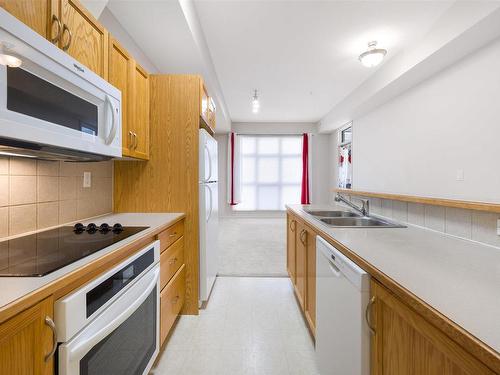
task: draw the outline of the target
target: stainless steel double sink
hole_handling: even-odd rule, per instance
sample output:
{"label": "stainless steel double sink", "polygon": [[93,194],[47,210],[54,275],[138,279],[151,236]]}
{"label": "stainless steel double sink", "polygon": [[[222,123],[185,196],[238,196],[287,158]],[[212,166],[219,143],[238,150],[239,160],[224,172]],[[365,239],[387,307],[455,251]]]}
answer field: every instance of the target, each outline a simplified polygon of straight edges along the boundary
{"label": "stainless steel double sink", "polygon": [[333,227],[356,228],[405,228],[405,226],[372,216],[363,216],[354,212],[338,210],[303,210],[308,214],[327,225]]}

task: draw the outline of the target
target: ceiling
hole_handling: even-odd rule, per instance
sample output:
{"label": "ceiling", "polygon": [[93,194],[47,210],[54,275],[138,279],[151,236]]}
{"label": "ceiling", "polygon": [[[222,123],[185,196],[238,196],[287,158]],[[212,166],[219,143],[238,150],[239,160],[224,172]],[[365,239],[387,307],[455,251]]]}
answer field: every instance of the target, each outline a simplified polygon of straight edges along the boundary
{"label": "ceiling", "polygon": [[[363,67],[356,58],[365,50],[368,41],[377,40],[380,46],[389,50],[386,60],[397,54],[403,47],[408,47],[424,35],[453,2],[446,1],[272,1],[196,1],[196,8],[231,118],[232,122],[315,122],[377,70]],[[262,108],[257,115],[251,112],[251,98],[254,89],[258,89]]]}

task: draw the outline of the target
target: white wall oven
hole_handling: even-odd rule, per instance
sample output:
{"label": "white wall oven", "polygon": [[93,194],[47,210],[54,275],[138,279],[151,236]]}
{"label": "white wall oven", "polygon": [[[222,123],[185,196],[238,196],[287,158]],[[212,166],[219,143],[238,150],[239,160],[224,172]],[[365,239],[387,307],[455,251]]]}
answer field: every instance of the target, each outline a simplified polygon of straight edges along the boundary
{"label": "white wall oven", "polygon": [[147,375],[159,351],[159,241],[155,241],[111,270],[72,293],[56,301],[55,308],[55,322],[59,344],[58,349],[58,375]]}
{"label": "white wall oven", "polygon": [[121,92],[89,69],[45,39],[2,9],[0,9],[0,53],[15,56],[21,63],[20,67],[0,65],[0,153],[7,154],[11,153],[48,159],[79,160],[99,160],[121,156]]}

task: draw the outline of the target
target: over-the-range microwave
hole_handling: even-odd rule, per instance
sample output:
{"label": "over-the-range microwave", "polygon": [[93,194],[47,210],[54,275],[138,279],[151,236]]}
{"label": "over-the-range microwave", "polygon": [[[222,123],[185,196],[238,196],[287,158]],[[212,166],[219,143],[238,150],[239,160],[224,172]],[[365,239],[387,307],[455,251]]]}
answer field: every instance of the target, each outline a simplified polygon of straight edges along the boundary
{"label": "over-the-range microwave", "polygon": [[121,92],[102,78],[5,11],[0,8],[0,53],[13,56],[23,61],[20,67],[11,67],[0,64],[0,155],[16,155],[37,157],[43,159],[66,160],[103,160],[122,156],[121,147]]}

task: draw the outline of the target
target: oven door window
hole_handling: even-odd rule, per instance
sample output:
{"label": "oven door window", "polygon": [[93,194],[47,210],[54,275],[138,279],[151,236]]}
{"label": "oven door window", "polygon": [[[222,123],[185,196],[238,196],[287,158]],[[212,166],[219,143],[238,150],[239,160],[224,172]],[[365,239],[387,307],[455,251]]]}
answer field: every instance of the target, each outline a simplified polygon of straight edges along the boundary
{"label": "oven door window", "polygon": [[156,335],[157,329],[156,324],[157,302],[157,287],[155,287],[147,298],[142,304],[127,320],[90,350],[80,361],[80,375],[142,375],[151,359],[156,349],[157,342]]}
{"label": "oven door window", "polygon": [[13,68],[7,67],[7,109],[19,113],[55,124],[71,129],[96,136],[98,135],[98,107],[95,105],[75,95],[52,84],[21,68]]}

